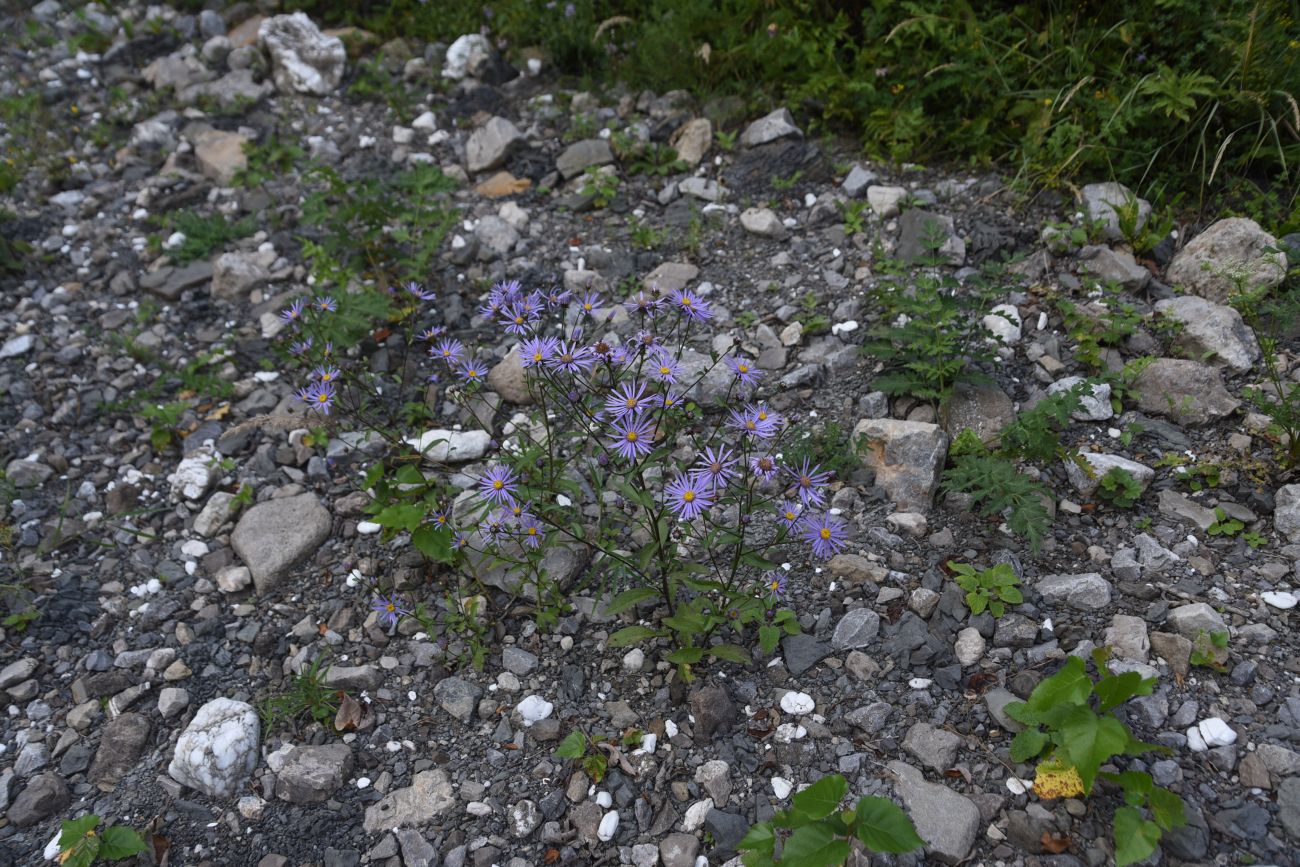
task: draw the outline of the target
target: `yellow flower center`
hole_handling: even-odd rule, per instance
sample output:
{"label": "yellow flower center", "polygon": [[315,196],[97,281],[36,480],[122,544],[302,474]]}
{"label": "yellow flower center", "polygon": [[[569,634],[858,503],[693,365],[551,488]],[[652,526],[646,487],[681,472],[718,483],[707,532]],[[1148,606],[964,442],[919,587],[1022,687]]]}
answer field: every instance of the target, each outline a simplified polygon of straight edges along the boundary
{"label": "yellow flower center", "polygon": [[499,479],[494,479],[492,485],[495,490],[501,490],[503,487],[503,481]]}
{"label": "yellow flower center", "polygon": [[832,534],[830,529],[824,527],[819,530],[820,537],[824,540],[829,540]]}
{"label": "yellow flower center", "polygon": [[684,297],[681,302],[683,306],[687,307],[691,307],[693,302],[689,297]]}
{"label": "yellow flower center", "polygon": [[686,490],[682,495],[682,500],[687,503],[691,503],[695,500],[696,496],[694,492],[690,490]]}
{"label": "yellow flower center", "polygon": [[632,430],[627,432],[626,437],[627,441],[632,442],[636,442],[638,439],[638,435],[636,431]]}
{"label": "yellow flower center", "polygon": [[785,520],[793,521],[796,517],[795,513],[787,510],[784,514]]}
{"label": "yellow flower center", "polygon": [[389,602],[385,606],[387,613],[395,613],[397,607],[393,603]]}
{"label": "yellow flower center", "polygon": [[628,397],[625,401],[625,405],[629,408],[635,408],[638,402],[635,397]]}

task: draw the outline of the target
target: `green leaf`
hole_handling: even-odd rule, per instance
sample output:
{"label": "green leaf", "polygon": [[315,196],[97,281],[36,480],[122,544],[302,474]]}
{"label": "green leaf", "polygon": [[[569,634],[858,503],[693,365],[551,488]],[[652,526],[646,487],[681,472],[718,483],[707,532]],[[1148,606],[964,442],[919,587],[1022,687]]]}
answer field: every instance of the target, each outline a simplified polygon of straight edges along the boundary
{"label": "green leaf", "polygon": [[408,485],[422,485],[426,484],[426,480],[417,467],[411,464],[407,464],[400,467],[397,471],[395,477],[397,483]]}
{"label": "green leaf", "polygon": [[1185,806],[1181,798],[1176,794],[1167,789],[1156,787],[1150,791],[1148,798],[1148,806],[1152,817],[1158,826],[1165,830],[1169,830],[1186,825]]}
{"label": "green leaf", "polygon": [[1077,707],[1064,720],[1060,728],[1061,740],[1067,759],[1078,769],[1086,793],[1090,793],[1100,765],[1115,755],[1123,753],[1131,740],[1130,732],[1119,720],[1111,716],[1099,717],[1088,706]]}
{"label": "green leaf", "polygon": [[647,587],[636,587],[623,591],[612,598],[605,606],[605,610],[608,615],[616,615],[648,599],[658,598],[660,592],[655,589]]}
{"label": "green leaf", "polygon": [[855,813],[855,836],[873,851],[888,853],[905,853],[925,845],[925,841],[920,838],[911,820],[899,806],[886,798],[869,796],[859,799]]}
{"label": "green leaf", "polygon": [[973,615],[979,615],[988,607],[989,597],[983,593],[975,592],[967,593],[966,599],[969,609]]}
{"label": "green leaf", "polygon": [[98,856],[101,843],[99,836],[91,836],[83,838],[76,843],[63,862],[61,867],[90,867]]}
{"label": "green leaf", "polygon": [[610,635],[606,646],[613,648],[622,647],[651,638],[660,637],[661,633],[654,629],[639,625],[633,625],[621,629]]}
{"label": "green leaf", "polygon": [[829,774],[793,796],[790,809],[812,819],[821,819],[835,811],[848,790],[847,780],[840,774]]}
{"label": "green leaf", "polygon": [[1026,702],[1020,701],[1008,702],[1004,707],[1004,711],[1012,718],[1027,725],[1037,725],[1041,722],[1042,718],[1041,714],[1030,708]]}
{"label": "green leaf", "polygon": [[93,814],[89,814],[76,819],[63,821],[59,842],[60,850],[65,851],[71,849],[74,845],[97,827],[101,820],[100,816]]}
{"label": "green leaf", "polygon": [[558,758],[571,759],[581,758],[586,752],[587,737],[581,730],[575,730],[563,739],[554,752],[554,756]]}
{"label": "green leaf", "polygon": [[1047,735],[1037,729],[1027,729],[1018,733],[1013,740],[1010,747],[1010,754],[1013,761],[1020,762],[1026,761],[1040,754],[1047,745],[1049,740]]}
{"label": "green leaf", "polygon": [[703,619],[700,615],[686,607],[682,606],[678,608],[677,614],[662,618],[661,622],[665,626],[678,632],[689,635],[705,632],[705,624]]}
{"label": "green leaf", "polygon": [[1154,687],[1155,679],[1144,679],[1138,672],[1125,672],[1119,675],[1103,677],[1095,685],[1094,690],[1100,702],[1099,711],[1104,713],[1122,704],[1134,695],[1150,695]]}
{"label": "green leaf", "polygon": [[1153,822],[1144,820],[1136,807],[1126,806],[1116,810],[1114,820],[1115,857],[1117,867],[1122,867],[1142,861],[1153,853],[1161,836],[1161,829]]}
{"label": "green leaf", "polygon": [[382,509],[375,517],[375,522],[385,527],[413,531],[423,520],[425,516],[425,511],[421,506],[406,504],[393,504]]}
{"label": "green leaf", "polygon": [[1080,658],[1071,656],[1058,673],[1040,682],[1030,695],[1027,703],[1030,709],[1041,712],[1058,705],[1081,705],[1085,703],[1092,691],[1092,680],[1087,676],[1085,662]]}
{"label": "green leaf", "polygon": [[737,848],[743,850],[753,850],[769,854],[773,852],[776,837],[773,826],[769,823],[764,822],[753,825],[742,840],[737,844]]}
{"label": "green leaf", "polygon": [[1119,786],[1123,791],[1126,802],[1134,806],[1141,806],[1146,800],[1153,786],[1152,777],[1148,773],[1133,771],[1128,771],[1117,774],[1104,773],[1099,775],[1104,779]]}
{"label": "green leaf", "polygon": [[140,834],[130,827],[115,825],[105,829],[101,836],[102,843],[99,853],[99,857],[105,860],[121,860],[146,851],[146,846]]}
{"label": "green leaf", "polygon": [[770,654],[774,651],[778,644],[781,636],[781,630],[779,627],[765,625],[758,628],[760,649],[761,648],[765,654]]}
{"label": "green leaf", "polygon": [[828,826],[821,824],[810,824],[796,830],[784,844],[781,863],[785,867],[831,867],[843,864],[850,854],[850,846],[848,840],[838,839]]}
{"label": "green leaf", "polygon": [[446,564],[454,562],[452,530],[445,527],[438,527],[433,524],[423,524],[412,531],[412,545],[421,553],[432,561]]}
{"label": "green leaf", "polygon": [[707,648],[708,653],[720,660],[743,664],[748,664],[751,660],[749,653],[741,647],[733,644],[717,644]]}
{"label": "green leaf", "polygon": [[1003,602],[1014,604],[1018,604],[1023,602],[1023,594],[1019,588],[1012,586],[1003,586],[999,588],[999,595]]}
{"label": "green leaf", "polygon": [[703,656],[704,652],[704,648],[694,647],[683,647],[676,650],[664,657],[669,663],[692,665],[698,663]]}

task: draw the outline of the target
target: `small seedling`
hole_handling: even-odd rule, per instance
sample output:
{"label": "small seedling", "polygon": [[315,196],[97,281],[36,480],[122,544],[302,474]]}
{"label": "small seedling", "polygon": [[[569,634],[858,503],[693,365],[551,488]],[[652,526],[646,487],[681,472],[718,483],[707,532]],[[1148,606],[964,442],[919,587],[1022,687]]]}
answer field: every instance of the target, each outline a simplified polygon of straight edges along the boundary
{"label": "small seedling", "polygon": [[562,740],[553,755],[557,758],[578,760],[581,768],[593,782],[600,783],[607,774],[611,762],[616,764],[620,761],[622,750],[632,750],[639,746],[643,738],[643,733],[637,729],[630,729],[620,737],[590,736],[578,728]]}
{"label": "small seedling", "polygon": [[89,814],[79,818],[64,821],[58,843],[59,847],[58,863],[64,867],[89,867],[97,861],[121,861],[146,851],[146,845],[140,834],[131,828],[120,825],[113,825],[103,829],[102,834],[96,830],[101,821],[99,815]]}
{"label": "small seedling", "polygon": [[1267,538],[1261,534],[1254,531],[1249,531],[1243,534],[1242,539],[1253,549],[1257,549],[1267,544]]}
{"label": "small seedling", "polygon": [[1227,671],[1228,645],[1229,635],[1227,631],[1221,630],[1214,631],[1200,630],[1195,638],[1189,660],[1192,665],[1207,667],[1222,673]]}
{"label": "small seedling", "polygon": [[586,180],[582,189],[582,195],[592,197],[592,204],[599,209],[607,207],[613,200],[618,193],[619,180],[617,176],[611,172],[604,171],[599,167],[592,166],[585,171]]}
{"label": "small seedling", "polygon": [[1024,601],[1019,586],[1019,580],[1011,566],[1005,563],[1000,563],[988,569],[978,571],[971,565],[950,561],[947,566],[955,573],[954,580],[966,593],[966,602],[973,616],[988,610],[996,619],[1004,616],[1006,604],[1018,604]]}
{"label": "small seedling", "polygon": [[1143,490],[1141,483],[1127,470],[1116,466],[1107,471],[1101,478],[1096,493],[1097,497],[1119,508],[1130,508],[1137,503],[1141,497]]}
{"label": "small seedling", "polygon": [[1228,515],[1222,507],[1216,507],[1214,511],[1216,520],[1206,530],[1208,536],[1218,536],[1233,537],[1243,530],[1245,526],[1243,522]]}

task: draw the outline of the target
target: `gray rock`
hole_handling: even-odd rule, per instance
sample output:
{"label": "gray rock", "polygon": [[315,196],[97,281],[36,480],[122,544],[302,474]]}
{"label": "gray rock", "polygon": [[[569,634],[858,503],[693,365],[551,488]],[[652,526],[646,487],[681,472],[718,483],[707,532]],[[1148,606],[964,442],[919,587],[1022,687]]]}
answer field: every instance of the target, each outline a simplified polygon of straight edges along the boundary
{"label": "gray rock", "polygon": [[832,644],[818,640],[812,635],[802,633],[784,637],[780,643],[786,668],[792,675],[798,676],[811,668],[834,651]]}
{"label": "gray rock", "polygon": [[935,728],[927,723],[917,722],[909,729],[903,741],[903,747],[923,764],[941,773],[954,766],[962,740],[957,734],[945,730]]}
{"label": "gray rock", "polygon": [[1259,744],[1256,753],[1270,773],[1280,776],[1290,776],[1300,774],[1300,753],[1276,744]]}
{"label": "gray rock", "polygon": [[232,516],[230,505],[234,499],[234,495],[224,491],[217,491],[211,495],[201,511],[195,518],[193,525],[194,532],[200,536],[209,538],[214,537],[221,528]]}
{"label": "gray rock", "polygon": [[1115,657],[1146,663],[1151,647],[1146,621],[1139,617],[1121,614],[1113,615],[1111,626],[1105,631],[1104,644],[1111,648]]}
{"label": "gray rock", "polygon": [[86,778],[104,792],[114,791],[121,780],[133,769],[148,743],[151,732],[151,726],[148,718],[139,713],[127,712],[109,721],[104,727],[99,746]]}
{"label": "gray rock", "polygon": [[229,186],[236,175],[247,167],[247,156],[243,147],[251,140],[246,136],[239,133],[212,129],[208,129],[193,136],[195,159],[201,173],[221,186]]}
{"label": "gray rock", "polygon": [[158,710],[165,720],[171,719],[180,713],[188,706],[190,698],[188,693],[184,688],[166,687],[159,691]]}
{"label": "gray rock", "polygon": [[243,514],[231,536],[232,547],[251,572],[257,591],[265,594],[301,558],[315,551],[328,538],[332,524],[331,514],[318,502],[316,494],[304,493],[298,495],[267,500],[254,505]]}
{"label": "gray rock", "polygon": [[392,791],[378,802],[366,809],[363,824],[365,831],[372,834],[405,826],[422,825],[455,806],[456,802],[453,788],[446,772],[440,769],[422,771],[415,775],[410,786]]}
{"label": "gray rock", "polygon": [[659,857],[665,867],[693,867],[699,853],[700,845],[699,839],[693,835],[679,832],[667,835],[659,844]]}
{"label": "gray rock", "polygon": [[174,780],[214,798],[228,798],[234,795],[257,764],[260,725],[257,713],[250,704],[222,697],[210,700],[201,707],[178,739],[168,773]]}
{"label": "gray rock", "polygon": [[1268,253],[1266,248],[1278,248],[1277,239],[1262,229],[1255,221],[1244,218],[1228,218],[1216,222],[1194,238],[1175,255],[1167,270],[1166,283],[1183,287],[1193,294],[1218,303],[1225,302],[1236,289],[1230,275],[1235,273],[1244,276],[1247,290],[1261,288],[1268,289],[1278,286],[1285,276],[1288,262],[1285,253]]}
{"label": "gray rock", "polygon": [[1161,515],[1193,524],[1203,531],[1217,521],[1217,517],[1213,511],[1198,504],[1185,495],[1169,488],[1160,491],[1158,501],[1158,509]]}
{"label": "gray rock", "polygon": [[528,837],[541,825],[542,815],[536,803],[527,799],[523,799],[512,805],[509,811],[509,829],[513,837],[517,839],[523,839]]}
{"label": "gray rock", "polygon": [[844,720],[869,734],[879,733],[884,727],[893,711],[893,706],[887,702],[880,701],[851,710],[845,714]]}
{"label": "gray rock", "polygon": [[0,360],[17,357],[30,351],[35,345],[35,335],[29,333],[10,338],[0,348]]}
{"label": "gray rock", "polygon": [[1166,624],[1184,637],[1193,640],[1203,631],[1210,633],[1226,631],[1228,627],[1220,614],[1207,603],[1192,603],[1174,608],[1167,613]]}
{"label": "gray rock", "polygon": [[1300,542],[1300,484],[1288,484],[1278,488],[1275,495],[1274,525],[1278,532],[1282,533],[1293,543]]}
{"label": "gray rock", "polygon": [[27,657],[10,663],[0,670],[0,689],[7,689],[32,677],[39,667],[39,663],[35,658]]}
{"label": "gray rock", "polygon": [[270,56],[276,86],[283,94],[292,92],[322,96],[330,95],[338,88],[346,67],[346,50],[341,39],[336,36],[326,36],[304,12],[297,12],[287,15],[277,15],[264,19],[258,30],[258,43]]}
{"label": "gray rock", "polygon": [[935,424],[889,419],[861,419],[854,428],[853,445],[866,467],[874,471],[877,485],[884,489],[892,501],[900,510],[925,513],[930,507],[947,454],[948,436]]}
{"label": "gray rock", "polygon": [[442,429],[425,430],[419,437],[411,437],[405,441],[422,454],[426,462],[435,466],[448,463],[462,463],[481,459],[486,453],[491,441],[491,435],[486,431],[480,430],[458,431]]}
{"label": "gray rock", "polygon": [[978,807],[968,798],[944,786],[926,782],[922,772],[901,761],[891,761],[887,767],[896,777],[895,787],[921,838],[926,841],[926,851],[939,862],[955,865],[964,861],[975,842],[980,827],[980,813]]}
{"label": "gray rock", "polygon": [[140,279],[140,286],[159,298],[168,301],[178,301],[185,290],[207,283],[212,279],[213,267],[209,261],[199,260],[181,268],[165,267],[145,275]]}
{"label": "gray rock", "polygon": [[[1119,218],[1115,208],[1125,206],[1136,198],[1128,188],[1116,182],[1086,184],[1081,191],[1081,202],[1082,210],[1088,218],[1101,224],[1102,236],[1108,240],[1123,240],[1124,236],[1119,225]],[[1144,200],[1137,199],[1138,211],[1136,229],[1140,230],[1147,222],[1151,213],[1151,205]]]}
{"label": "gray rock", "polygon": [[226,23],[220,14],[211,9],[204,9],[199,13],[198,24],[200,33],[205,39],[226,34],[227,30]]}
{"label": "gray rock", "polygon": [[978,629],[971,627],[966,627],[959,632],[954,645],[954,650],[958,663],[964,668],[978,664],[983,657],[986,647],[986,641]]}
{"label": "gray rock", "polygon": [[[589,549],[581,543],[565,541],[545,547],[541,566],[546,572],[548,579],[561,589],[567,589],[589,561],[591,555]],[[527,580],[527,575],[496,558],[486,555],[470,554],[470,561],[476,567],[478,580],[487,585],[512,593],[521,593],[529,598],[536,599],[537,591],[535,584]],[[506,545],[502,551],[509,557],[521,552],[517,545]],[[481,550],[484,546],[474,541],[473,546]]]}
{"label": "gray rock", "polygon": [[762,237],[777,240],[783,239],[788,235],[788,231],[779,217],[769,208],[750,207],[743,211],[740,216],[741,225],[747,232]]}
{"label": "gray rock", "polygon": [[984,700],[989,712],[1003,729],[1017,734],[1025,729],[1025,725],[1007,714],[1005,708],[1010,703],[1021,701],[1018,697],[1003,687],[997,687],[985,694]]}
{"label": "gray rock", "polygon": [[860,197],[870,184],[877,179],[876,173],[864,168],[861,164],[855,163],[842,183],[840,188],[848,195],[855,198]]}
{"label": "gray rock", "polygon": [[720,858],[727,858],[736,851],[736,847],[749,830],[750,822],[742,816],[713,808],[705,815],[704,830],[713,837],[714,847],[711,852]]}
{"label": "gray rock", "polygon": [[481,219],[475,229],[475,236],[479,242],[480,258],[492,259],[506,256],[514,249],[520,238],[519,232],[505,220],[495,215],[488,215]]}
{"label": "gray rock", "polygon": [[496,168],[503,164],[513,150],[525,141],[522,134],[509,120],[495,115],[470,135],[466,145],[466,164],[469,172],[477,173]]}
{"label": "gray rock", "polygon": [[520,677],[525,676],[537,668],[539,661],[537,656],[530,652],[514,646],[506,646],[502,652],[502,664],[504,669]]}
{"label": "gray rock", "polygon": [[614,162],[614,155],[607,140],[598,138],[580,140],[568,146],[556,160],[556,168],[566,180],[582,174],[588,167],[609,165]]}
{"label": "gray rock", "polygon": [[21,777],[29,777],[48,765],[51,757],[49,747],[39,742],[30,742],[23,745],[19,751],[13,765],[13,771]]}
{"label": "gray rock", "polygon": [[681,193],[707,202],[718,202],[726,195],[727,190],[720,184],[716,180],[698,177],[690,177],[679,182],[678,188]]}
{"label": "gray rock", "polygon": [[1180,324],[1180,329],[1172,344],[1176,349],[1194,359],[1200,360],[1209,356],[1209,363],[1226,367],[1236,373],[1249,372],[1260,356],[1260,349],[1255,335],[1235,309],[1195,296],[1180,296],[1159,301],[1154,306],[1158,314]]}
{"label": "gray rock", "polygon": [[435,867],[439,864],[437,849],[418,831],[411,829],[396,829],[393,834],[400,846],[403,867]]}
{"label": "gray rock", "polygon": [[260,253],[253,254],[238,252],[228,252],[219,256],[213,264],[213,275],[210,291],[212,298],[233,302],[244,300],[252,289],[269,279],[268,263],[264,261],[267,257]]}
{"label": "gray rock", "polygon": [[674,262],[665,262],[658,266],[644,277],[642,281],[644,288],[648,291],[654,291],[664,295],[683,289],[697,278],[699,274],[699,268],[693,264]]}
{"label": "gray rock", "polygon": [[[1128,473],[1140,486],[1143,492],[1155,477],[1155,470],[1140,463],[1115,455],[1082,451],[1077,454],[1077,460],[1068,458],[1063,461],[1068,479],[1076,491],[1086,497],[1092,496],[1097,490],[1103,477],[1113,469],[1118,469]],[[1081,467],[1080,462],[1087,465]]]}
{"label": "gray rock", "polygon": [[476,77],[491,61],[495,53],[489,40],[479,33],[470,33],[458,37],[447,50],[441,74],[443,78],[457,81],[469,77]]}
{"label": "gray rock", "polygon": [[707,118],[695,118],[680,126],[670,139],[670,144],[676,151],[678,158],[692,168],[698,166],[711,147],[714,135],[711,121]]}
{"label": "gray rock", "polygon": [[1130,252],[1125,250],[1115,249],[1102,245],[1090,245],[1081,249],[1077,255],[1078,264],[1081,272],[1085,272],[1104,284],[1113,283],[1129,291],[1140,291],[1151,279],[1150,271],[1138,263]]}
{"label": "gray rock", "polygon": [[743,147],[751,148],[787,137],[802,137],[802,131],[795,125],[788,109],[782,107],[751,123],[741,135],[740,143]]}
{"label": "gray rock", "polygon": [[718,807],[725,806],[732,790],[732,782],[730,774],[730,766],[726,761],[715,759],[704,762],[695,772],[695,782],[700,785]]}
{"label": "gray rock", "polygon": [[868,203],[874,213],[882,219],[898,216],[901,210],[901,206],[908,195],[907,189],[899,186],[892,186],[870,185],[866,189]]}
{"label": "gray rock", "polygon": [[1034,588],[1050,604],[1064,604],[1079,610],[1098,610],[1110,604],[1112,585],[1098,573],[1081,573],[1079,574],[1060,574],[1043,576],[1035,583]]}
{"label": "gray rock", "polygon": [[1228,393],[1218,370],[1212,366],[1191,360],[1161,358],[1144,368],[1133,383],[1139,409],[1153,414],[1166,416],[1182,426],[1197,426],[1213,422],[1234,412],[1242,403]]}
{"label": "gray rock", "polygon": [[[233,69],[233,70],[221,78],[214,81],[197,83],[184,87],[178,94],[178,101],[187,106],[192,105],[202,100],[210,100],[225,108],[234,108],[247,103],[255,103],[274,92],[274,85],[269,82],[255,82],[253,70],[247,68]],[[238,51],[231,52],[230,59],[232,62]]]}
{"label": "gray rock", "polygon": [[1282,782],[1278,789],[1277,803],[1278,811],[1278,819],[1286,833],[1294,839],[1300,840],[1300,778],[1292,777]]}
{"label": "gray rock", "polygon": [[689,698],[689,704],[695,721],[693,734],[696,744],[701,746],[711,743],[718,734],[725,735],[735,723],[737,718],[737,709],[725,687],[718,685],[712,685],[699,688],[692,692]]}
{"label": "gray rock", "polygon": [[57,773],[47,772],[32,779],[13,801],[8,810],[6,816],[9,822],[16,827],[22,828],[31,826],[67,808],[71,802],[71,794],[65,782]]}
{"label": "gray rock", "polygon": [[472,718],[478,701],[482,694],[482,688],[460,677],[448,677],[438,682],[434,688],[434,696],[440,707],[453,717],[463,723],[468,724]]}
{"label": "gray rock", "polygon": [[353,768],[353,757],[351,748],[342,742],[316,746],[296,746],[292,748],[276,779],[276,794],[280,799],[293,804],[321,803],[329,799],[342,784]]}
{"label": "gray rock", "polygon": [[966,246],[964,240],[956,234],[954,222],[952,216],[936,214],[917,209],[909,209],[899,217],[899,237],[896,252],[898,258],[911,264],[936,258],[939,262],[954,266],[961,266],[966,260]]}
{"label": "gray rock", "polygon": [[508,403],[520,406],[531,405],[534,401],[528,389],[528,382],[516,348],[514,348],[490,370],[487,379],[488,386]]}
{"label": "gray rock", "polygon": [[942,425],[951,440],[965,430],[972,430],[985,444],[994,442],[1002,430],[1016,418],[1014,402],[996,383],[960,383],[954,389],[949,399],[942,407]]}
{"label": "gray rock", "polygon": [[875,640],[879,632],[880,618],[876,612],[866,608],[859,608],[848,611],[837,624],[832,637],[832,646],[836,651],[865,647]]}
{"label": "gray rock", "polygon": [[[1082,396],[1080,408],[1071,414],[1076,421],[1099,421],[1111,419],[1115,413],[1111,404],[1111,386],[1106,383],[1092,383],[1087,394]],[[1055,394],[1071,390],[1085,381],[1083,376],[1064,377],[1047,387],[1048,394]]]}

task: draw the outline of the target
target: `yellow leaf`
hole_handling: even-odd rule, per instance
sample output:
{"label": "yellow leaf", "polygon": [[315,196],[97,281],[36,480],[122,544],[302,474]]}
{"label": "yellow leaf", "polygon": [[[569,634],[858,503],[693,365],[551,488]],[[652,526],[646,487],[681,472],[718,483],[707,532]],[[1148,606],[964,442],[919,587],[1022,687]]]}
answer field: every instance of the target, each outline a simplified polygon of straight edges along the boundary
{"label": "yellow leaf", "polygon": [[1036,767],[1034,791],[1043,800],[1080,796],[1084,794],[1083,782],[1077,769],[1072,766],[1065,765],[1055,760],[1042,762]]}
{"label": "yellow leaf", "polygon": [[225,403],[215,409],[205,417],[205,420],[219,421],[225,418],[228,414],[230,410],[230,405]]}

